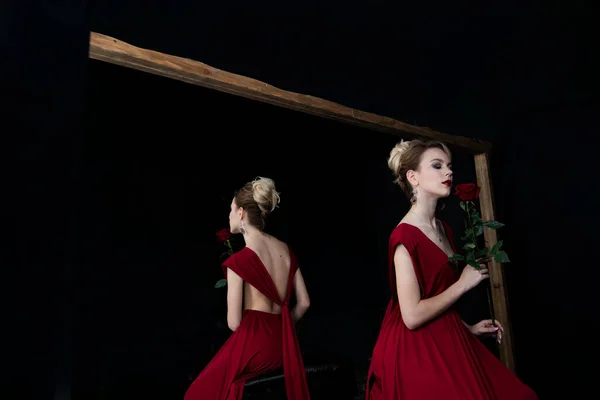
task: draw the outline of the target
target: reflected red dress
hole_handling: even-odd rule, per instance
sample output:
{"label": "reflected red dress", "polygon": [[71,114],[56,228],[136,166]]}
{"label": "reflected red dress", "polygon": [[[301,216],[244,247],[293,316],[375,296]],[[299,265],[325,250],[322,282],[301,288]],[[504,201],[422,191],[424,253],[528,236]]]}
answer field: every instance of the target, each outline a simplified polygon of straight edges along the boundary
{"label": "reflected red dress", "polygon": [[267,270],[258,256],[252,249],[246,247],[227,259],[222,266],[226,277],[228,267],[273,302],[282,308],[281,315],[253,310],[244,310],[240,325],[210,362],[191,385],[185,395],[184,400],[242,400],[245,382],[249,379],[277,369],[283,365],[287,396],[288,400],[310,400],[305,371],[289,307],[289,301],[292,291],[293,278],[298,268],[298,261],[290,249],[291,262],[285,299],[281,300],[274,283]]}
{"label": "reflected red dress", "polygon": [[[524,384],[503,364],[465,327],[455,308],[451,307],[444,313],[417,329],[410,331],[403,322],[397,296],[395,271],[393,259],[396,247],[400,244],[405,246],[412,259],[422,298],[430,298],[440,294],[458,280],[447,259],[447,254],[414,225],[402,223],[395,228],[391,235],[389,243],[389,277],[392,294],[374,350],[367,378],[366,400],[537,400],[536,394]],[[451,247],[455,249],[452,233],[448,225],[443,222]]]}

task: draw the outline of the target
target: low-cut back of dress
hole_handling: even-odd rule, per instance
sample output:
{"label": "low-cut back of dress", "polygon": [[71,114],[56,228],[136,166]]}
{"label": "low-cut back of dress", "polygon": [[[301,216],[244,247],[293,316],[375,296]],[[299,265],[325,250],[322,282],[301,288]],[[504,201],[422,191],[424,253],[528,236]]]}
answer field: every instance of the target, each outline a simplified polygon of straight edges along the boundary
{"label": "low-cut back of dress", "polygon": [[[404,324],[397,296],[394,256],[397,245],[403,245],[410,255],[417,279],[422,299],[436,297],[456,282],[457,277],[448,261],[448,255],[416,226],[403,223],[395,228],[390,237],[388,262],[390,286],[392,294],[373,353],[367,379],[366,400],[413,400],[428,399],[451,400],[536,400],[537,396],[504,365],[466,328],[454,306],[417,329],[411,330]],[[452,248],[456,251],[450,226],[442,222]]]}
{"label": "low-cut back of dress", "polygon": [[223,264],[223,271],[227,278],[227,267],[259,291],[272,302],[280,306],[282,310],[281,314],[275,314],[254,310],[244,310],[240,325],[192,384],[186,393],[185,400],[241,400],[245,382],[249,379],[275,370],[283,366],[287,396],[288,400],[310,400],[304,366],[289,305],[293,287],[293,279],[299,267],[296,257],[289,248],[290,267],[285,298],[281,299],[272,278],[260,258],[252,249],[246,247],[228,258]]}

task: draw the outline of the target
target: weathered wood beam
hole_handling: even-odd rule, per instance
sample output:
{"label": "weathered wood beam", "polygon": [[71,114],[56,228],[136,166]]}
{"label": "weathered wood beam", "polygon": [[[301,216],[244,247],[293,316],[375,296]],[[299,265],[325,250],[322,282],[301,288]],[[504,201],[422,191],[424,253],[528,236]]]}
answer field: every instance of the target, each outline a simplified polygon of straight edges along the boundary
{"label": "weathered wood beam", "polygon": [[[502,325],[504,329],[503,339],[499,347],[500,359],[509,369],[515,372],[515,361],[513,351],[513,337],[511,320],[509,315],[508,298],[504,273],[504,266],[500,263],[495,262],[492,258],[489,270],[492,299],[495,317]],[[480,188],[480,199],[481,215],[484,220],[495,220],[495,214],[493,196],[493,192],[488,155],[486,153],[474,155],[477,183]],[[497,243],[497,234],[495,230],[487,227],[484,230],[484,237],[489,250]]]}
{"label": "weathered wood beam", "polygon": [[407,139],[419,137],[444,141],[453,147],[462,149],[473,154],[488,152],[491,146],[488,142],[439,132],[423,127],[414,126],[394,119],[355,109],[313,96],[286,91],[254,79],[217,69],[200,62],[137,47],[109,36],[92,32],[90,39],[90,58],[170,78],[290,109],[362,127],[395,135]]}

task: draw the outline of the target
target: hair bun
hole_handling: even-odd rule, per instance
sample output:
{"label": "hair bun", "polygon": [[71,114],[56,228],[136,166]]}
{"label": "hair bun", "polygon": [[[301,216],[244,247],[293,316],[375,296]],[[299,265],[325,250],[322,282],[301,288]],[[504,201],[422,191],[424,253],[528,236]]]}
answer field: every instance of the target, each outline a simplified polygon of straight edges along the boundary
{"label": "hair bun", "polygon": [[396,175],[400,170],[402,164],[401,159],[404,152],[408,149],[410,145],[410,141],[401,140],[400,142],[396,144],[392,150],[390,151],[390,155],[388,159],[388,166]]}
{"label": "hair bun", "polygon": [[263,213],[267,214],[271,212],[276,208],[280,201],[279,193],[276,190],[274,181],[272,179],[264,177],[257,177],[252,183],[253,197],[256,202]]}

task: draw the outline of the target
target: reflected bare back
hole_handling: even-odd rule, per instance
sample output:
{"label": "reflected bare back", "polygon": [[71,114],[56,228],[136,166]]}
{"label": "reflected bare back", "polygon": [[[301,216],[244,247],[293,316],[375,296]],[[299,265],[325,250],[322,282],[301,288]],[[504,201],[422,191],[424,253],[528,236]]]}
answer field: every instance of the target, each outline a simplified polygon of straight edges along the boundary
{"label": "reflected bare back", "polygon": [[[291,261],[289,251],[287,245],[270,235],[265,235],[264,239],[256,242],[247,247],[256,253],[274,283],[280,298],[285,298],[287,291],[289,273],[291,266]],[[280,306],[272,302],[254,287],[247,282],[244,282],[244,308],[277,314],[281,314],[282,311]]]}

